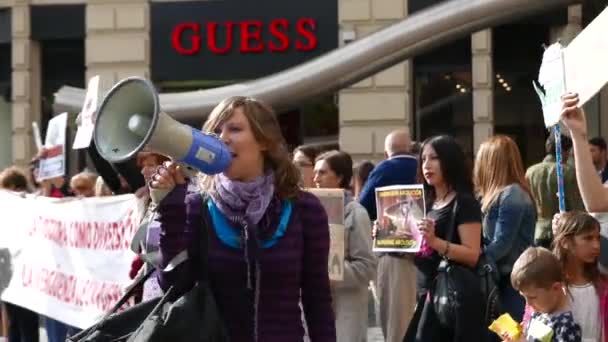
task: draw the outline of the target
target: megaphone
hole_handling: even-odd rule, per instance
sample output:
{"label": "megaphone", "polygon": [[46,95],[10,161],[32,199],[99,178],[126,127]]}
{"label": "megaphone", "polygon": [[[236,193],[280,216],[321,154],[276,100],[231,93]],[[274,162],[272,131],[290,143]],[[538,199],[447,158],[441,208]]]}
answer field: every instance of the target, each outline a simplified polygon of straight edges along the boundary
{"label": "megaphone", "polygon": [[143,149],[170,157],[175,161],[188,165],[210,175],[220,173],[228,167],[231,161],[231,154],[227,146],[215,135],[202,132],[195,128],[179,123],[161,110],[157,93],[152,83],[144,78],[136,77],[129,77],[117,83],[107,94],[100,105],[95,123],[93,138],[99,154],[106,160],[113,163],[122,162],[132,158]]}

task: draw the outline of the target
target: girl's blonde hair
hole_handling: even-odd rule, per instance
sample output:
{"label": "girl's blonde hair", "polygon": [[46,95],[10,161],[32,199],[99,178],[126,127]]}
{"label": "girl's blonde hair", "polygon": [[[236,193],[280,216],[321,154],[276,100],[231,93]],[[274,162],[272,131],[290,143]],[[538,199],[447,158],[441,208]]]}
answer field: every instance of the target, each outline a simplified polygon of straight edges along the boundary
{"label": "girl's blonde hair", "polygon": [[[573,240],[576,235],[584,234],[593,230],[600,230],[600,224],[594,217],[583,211],[569,211],[561,214],[555,233],[553,244],[553,252],[561,263],[562,269],[566,270],[569,253],[565,245]],[[583,275],[588,279],[598,288],[599,282],[601,278],[597,263],[593,263],[584,265]],[[568,278],[566,277],[566,283],[568,286]]]}
{"label": "girl's blonde hair", "polygon": [[[240,96],[235,96],[225,99],[213,109],[202,128],[203,132],[212,133],[234,114],[235,108],[241,108],[248,121],[256,141],[265,147],[264,156],[264,169],[274,171],[275,183],[275,190],[281,199],[287,199],[296,197],[299,190],[300,175],[299,171],[291,161],[290,155],[275,114],[271,107],[260,101],[252,98]],[[203,176],[201,184],[202,190],[207,192],[214,191],[213,176]]]}
{"label": "girl's blonde hair", "polygon": [[534,204],[533,198],[526,178],[522,160],[519,149],[516,144],[510,137],[503,135],[496,135],[482,143],[477,154],[474,169],[474,181],[477,194],[481,197],[482,212],[486,213],[489,208],[497,199],[504,188],[515,183],[521,186],[528,194]]}

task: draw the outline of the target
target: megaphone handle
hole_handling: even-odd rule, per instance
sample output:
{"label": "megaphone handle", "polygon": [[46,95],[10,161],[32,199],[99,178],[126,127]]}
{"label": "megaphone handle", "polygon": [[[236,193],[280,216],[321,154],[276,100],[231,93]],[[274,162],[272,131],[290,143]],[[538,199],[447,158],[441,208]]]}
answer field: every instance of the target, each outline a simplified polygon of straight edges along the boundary
{"label": "megaphone handle", "polygon": [[[173,188],[165,189],[158,189],[150,187],[150,197],[153,203],[158,204],[173,190]],[[184,176],[189,180],[196,177],[198,173],[198,171],[192,167],[184,163],[176,163],[180,165]]]}

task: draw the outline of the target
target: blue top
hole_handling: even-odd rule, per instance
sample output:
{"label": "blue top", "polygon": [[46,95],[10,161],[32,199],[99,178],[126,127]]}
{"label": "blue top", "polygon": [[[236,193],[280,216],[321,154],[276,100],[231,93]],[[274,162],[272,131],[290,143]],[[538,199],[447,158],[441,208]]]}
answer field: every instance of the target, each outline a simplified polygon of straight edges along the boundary
{"label": "blue top", "polygon": [[497,264],[499,271],[501,275],[507,275],[511,272],[513,264],[525,249],[534,244],[534,235],[536,220],[536,212],[534,204],[529,194],[518,184],[513,184],[508,186],[503,190],[498,198],[490,207],[484,215],[483,226],[484,249],[486,254]]}
{"label": "blue top", "polygon": [[[235,228],[228,220],[213,201],[207,201],[207,206],[212,220],[213,226],[218,237],[223,243],[233,248],[241,249],[242,247],[240,229]],[[289,201],[283,201],[281,215],[278,228],[270,239],[261,242],[261,248],[269,248],[275,245],[281,237],[283,237],[287,229],[292,210],[292,203]]]}
{"label": "blue top", "polygon": [[379,163],[371,172],[359,196],[358,200],[366,209],[372,222],[377,219],[376,205],[375,188],[380,187],[394,185],[407,185],[416,183],[417,165],[417,157],[409,155],[398,155]]}

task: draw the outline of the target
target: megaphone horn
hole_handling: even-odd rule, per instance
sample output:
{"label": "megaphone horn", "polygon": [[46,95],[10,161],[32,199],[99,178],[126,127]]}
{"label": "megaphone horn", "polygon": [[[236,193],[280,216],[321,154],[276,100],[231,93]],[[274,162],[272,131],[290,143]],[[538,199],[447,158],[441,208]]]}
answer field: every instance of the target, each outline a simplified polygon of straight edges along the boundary
{"label": "megaphone horn", "polygon": [[231,154],[227,146],[215,135],[201,132],[200,130],[178,122],[165,113],[161,111],[157,92],[151,82],[143,78],[137,77],[129,77],[117,83],[104,98],[99,108],[94,130],[94,141],[99,153],[103,158],[112,163],[121,162],[132,158],[145,147],[149,151],[167,156],[178,162],[186,164],[197,169],[206,174],[214,174],[224,171],[229,165],[231,161]]}

